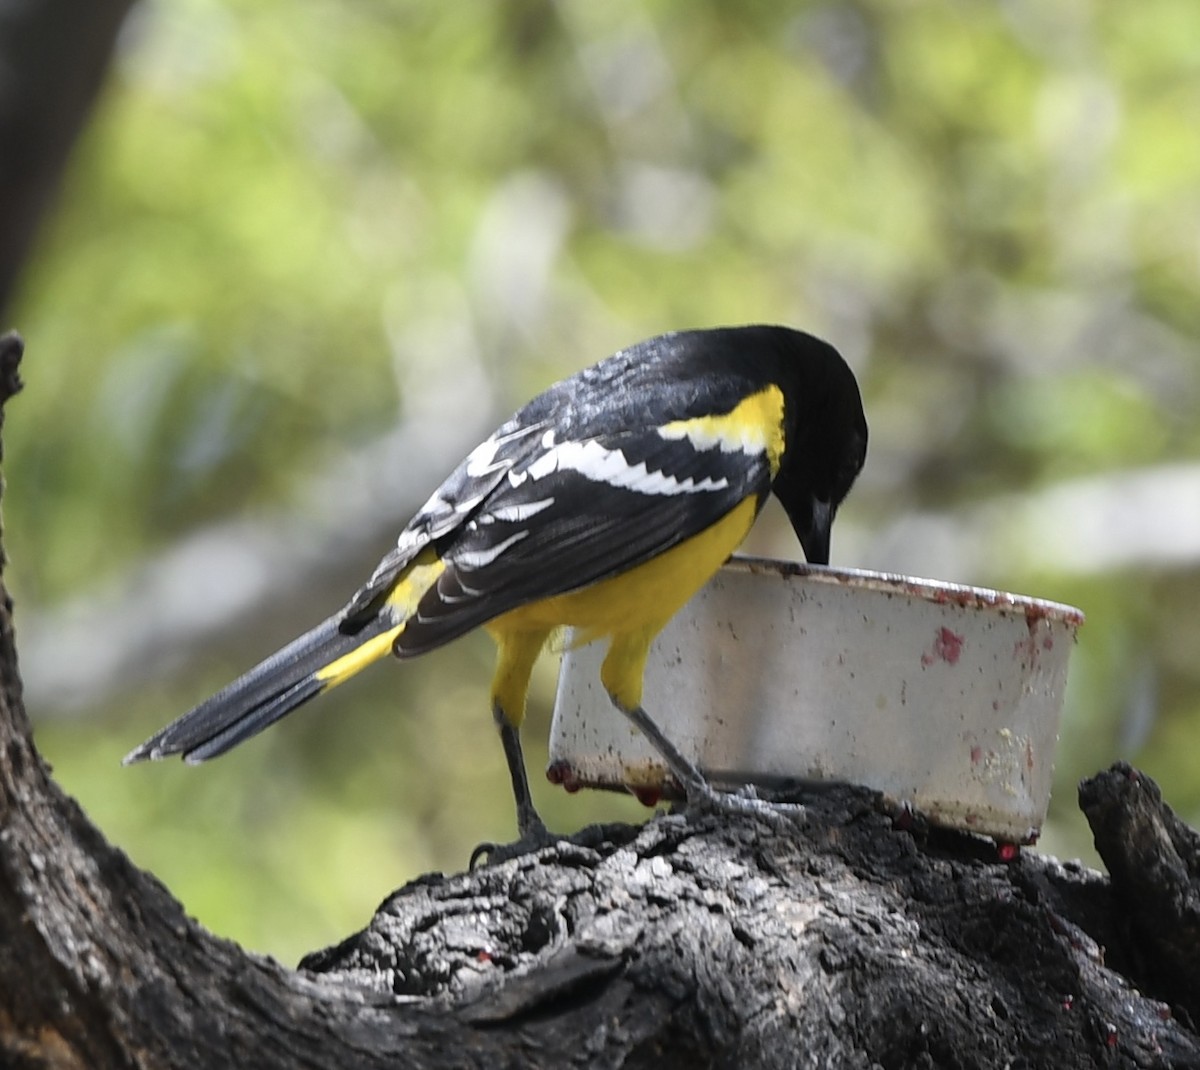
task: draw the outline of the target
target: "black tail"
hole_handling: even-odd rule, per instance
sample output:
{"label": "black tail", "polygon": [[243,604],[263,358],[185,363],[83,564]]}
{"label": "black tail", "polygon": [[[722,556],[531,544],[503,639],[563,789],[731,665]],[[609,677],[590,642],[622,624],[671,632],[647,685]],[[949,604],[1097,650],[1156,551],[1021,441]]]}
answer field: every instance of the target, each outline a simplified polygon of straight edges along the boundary
{"label": "black tail", "polygon": [[217,756],[259,732],[321,692],[337,684],[389,652],[396,635],[404,629],[387,614],[381,614],[352,635],[339,631],[340,615],[323,622],[148,739],[124,758],[124,764],[181,754],[188,763],[198,763]]}

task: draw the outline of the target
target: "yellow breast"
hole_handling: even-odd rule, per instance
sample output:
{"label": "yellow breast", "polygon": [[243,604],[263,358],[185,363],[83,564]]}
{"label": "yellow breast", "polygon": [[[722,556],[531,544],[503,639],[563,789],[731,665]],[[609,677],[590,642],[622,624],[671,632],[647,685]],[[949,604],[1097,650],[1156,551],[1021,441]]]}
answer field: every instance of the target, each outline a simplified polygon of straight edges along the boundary
{"label": "yellow breast", "polygon": [[753,496],[740,503],[723,518],[689,540],[621,574],[577,590],[524,606],[498,617],[486,626],[496,635],[512,631],[537,631],[569,626],[579,629],[579,643],[610,635],[661,628],[711,577],[744,539],[756,517],[760,503]]}

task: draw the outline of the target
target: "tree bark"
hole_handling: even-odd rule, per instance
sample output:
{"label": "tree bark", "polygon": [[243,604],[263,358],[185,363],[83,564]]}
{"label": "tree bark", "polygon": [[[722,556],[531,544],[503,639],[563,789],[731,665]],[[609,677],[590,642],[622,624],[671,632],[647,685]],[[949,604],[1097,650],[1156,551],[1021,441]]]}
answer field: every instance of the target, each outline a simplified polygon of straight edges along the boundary
{"label": "tree bark", "polygon": [[[473,873],[425,876],[388,897],[367,929],[289,969],[218,939],[187,917],[166,888],[131,864],[56,786],[32,743],[21,694],[10,600],[0,599],[0,1065],[15,1067],[690,1067],[1200,1067],[1197,882],[1197,836],[1174,818],[1150,780],[1121,765],[1087,782],[1080,793],[1113,879],[1027,851],[1005,863],[990,842],[930,830],[889,816],[870,793],[841,786],[806,794],[807,820],[786,834],[747,819],[671,815],[586,835]],[[0,402],[16,393],[20,340],[0,339]]]}

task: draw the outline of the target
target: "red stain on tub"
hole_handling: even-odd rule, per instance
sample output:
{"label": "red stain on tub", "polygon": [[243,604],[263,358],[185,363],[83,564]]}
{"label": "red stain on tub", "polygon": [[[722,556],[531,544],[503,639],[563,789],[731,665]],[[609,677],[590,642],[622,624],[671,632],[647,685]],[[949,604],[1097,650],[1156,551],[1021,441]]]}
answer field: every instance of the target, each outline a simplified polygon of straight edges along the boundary
{"label": "red stain on tub", "polygon": [[923,667],[927,667],[940,660],[952,665],[957,663],[961,654],[964,641],[963,636],[956,633],[946,627],[941,626],[930,650],[921,655],[921,663]]}
{"label": "red stain on tub", "polygon": [[1015,641],[1013,649],[1014,660],[1019,660],[1024,668],[1035,671],[1039,666],[1041,652],[1054,650],[1054,637],[1049,634],[1042,635],[1039,641],[1037,622],[1033,620],[1028,622],[1030,626],[1030,632],[1027,638]]}

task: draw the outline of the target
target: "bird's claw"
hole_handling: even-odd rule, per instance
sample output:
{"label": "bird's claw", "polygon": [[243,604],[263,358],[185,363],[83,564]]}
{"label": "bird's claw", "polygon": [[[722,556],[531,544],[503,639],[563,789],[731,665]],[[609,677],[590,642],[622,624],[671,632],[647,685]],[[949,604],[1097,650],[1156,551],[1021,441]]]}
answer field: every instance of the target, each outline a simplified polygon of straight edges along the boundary
{"label": "bird's claw", "polygon": [[772,802],[760,798],[752,785],[745,785],[733,792],[719,791],[706,784],[704,789],[689,793],[687,809],[695,812],[757,817],[777,831],[788,831],[803,823],[807,812],[802,804]]}
{"label": "bird's claw", "polygon": [[549,831],[539,820],[536,825],[531,825],[522,830],[518,838],[512,842],[499,844],[488,841],[481,843],[474,848],[469,858],[469,869],[473,871],[482,859],[486,865],[497,865],[515,858],[561,841],[564,837]]}

